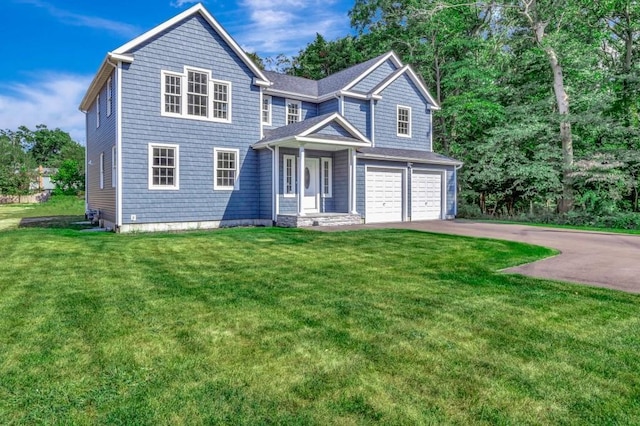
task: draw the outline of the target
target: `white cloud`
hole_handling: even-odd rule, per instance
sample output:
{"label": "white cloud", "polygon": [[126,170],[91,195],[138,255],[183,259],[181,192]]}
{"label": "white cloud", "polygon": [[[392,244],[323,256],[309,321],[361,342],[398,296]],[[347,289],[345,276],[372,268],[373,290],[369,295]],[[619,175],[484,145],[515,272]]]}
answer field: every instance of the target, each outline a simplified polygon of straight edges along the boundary
{"label": "white cloud", "polygon": [[175,0],[177,1],[172,1],[170,4],[172,7],[179,8],[183,7],[184,5],[196,3],[200,2],[202,0]]}
{"label": "white cloud", "polygon": [[0,86],[0,129],[7,129],[16,130],[19,126],[24,125],[32,129],[38,124],[45,124],[50,128],[59,128],[69,133],[73,139],[83,144],[85,143],[85,121],[84,114],[77,109],[93,77],[84,75],[62,74],[44,74],[40,79],[33,80],[26,84],[18,83]]}
{"label": "white cloud", "polygon": [[68,25],[86,27],[108,31],[125,38],[129,37],[133,37],[141,33],[140,29],[136,26],[121,22],[93,16],[79,14],[58,8],[44,1],[38,0],[18,0],[19,3],[29,4],[47,11],[52,16],[56,18],[60,21]]}
{"label": "white cloud", "polygon": [[238,22],[239,31],[232,35],[240,42],[245,50],[256,51],[262,56],[274,56],[281,53],[288,55],[296,54],[315,38],[315,34],[319,33],[329,40],[348,34],[349,20],[345,12],[335,11],[336,0],[281,0],[277,1],[269,0],[244,0],[238,5],[247,13],[243,13],[243,20],[249,19],[249,23],[245,25]]}

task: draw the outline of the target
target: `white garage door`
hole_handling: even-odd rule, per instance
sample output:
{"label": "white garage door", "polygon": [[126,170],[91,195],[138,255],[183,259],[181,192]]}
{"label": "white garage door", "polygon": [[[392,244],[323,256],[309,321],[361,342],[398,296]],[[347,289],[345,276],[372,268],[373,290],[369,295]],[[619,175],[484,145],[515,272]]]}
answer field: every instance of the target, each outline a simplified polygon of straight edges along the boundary
{"label": "white garage door", "polygon": [[420,172],[414,170],[412,174],[412,183],[411,220],[421,220],[440,219],[442,206],[442,174],[438,173]]}
{"label": "white garage door", "polygon": [[367,223],[386,222],[399,222],[403,220],[403,185],[404,177],[403,170],[399,170],[379,168],[368,168],[366,175],[366,198],[365,196],[366,210],[365,219]]}

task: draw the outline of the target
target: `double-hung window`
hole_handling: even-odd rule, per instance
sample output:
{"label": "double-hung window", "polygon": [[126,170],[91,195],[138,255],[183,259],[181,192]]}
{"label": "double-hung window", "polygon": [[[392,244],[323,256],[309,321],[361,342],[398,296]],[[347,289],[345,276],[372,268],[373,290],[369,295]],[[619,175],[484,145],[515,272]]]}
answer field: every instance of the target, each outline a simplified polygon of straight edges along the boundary
{"label": "double-hung window", "polygon": [[302,110],[300,101],[290,100],[286,100],[286,123],[287,125],[301,121],[301,110]]}
{"label": "double-hung window", "polygon": [[161,114],[167,116],[231,123],[231,107],[232,91],[231,82],[212,79],[211,71],[207,70],[185,67],[183,74],[169,71],[161,71],[162,83],[162,101]]}
{"label": "double-hung window", "polygon": [[323,197],[328,198],[332,197],[332,158],[321,158],[321,185],[322,193]]}
{"label": "double-hung window", "polygon": [[99,93],[96,97],[96,128],[99,128],[100,126],[100,118],[101,113],[100,108],[100,96]]}
{"label": "double-hung window", "polygon": [[194,116],[207,117],[208,97],[208,77],[207,73],[188,70],[187,73],[187,114]]}
{"label": "double-hung window", "polygon": [[411,137],[411,107],[397,106],[397,135],[404,137]]}
{"label": "double-hung window", "polygon": [[99,187],[100,189],[104,189],[104,153],[101,153],[99,159]]}
{"label": "double-hung window", "polygon": [[292,197],[296,195],[296,157],[293,155],[283,155],[284,167],[284,179],[283,183],[284,189],[284,197]]}
{"label": "double-hung window", "polygon": [[265,95],[263,96],[262,105],[262,124],[269,125],[271,125],[272,121],[271,116],[271,96]]}
{"label": "double-hung window", "polygon": [[239,151],[236,149],[232,149],[214,148],[214,190],[234,190],[238,176],[238,171]]}
{"label": "double-hung window", "polygon": [[117,151],[116,146],[112,146],[111,161],[111,184],[114,189],[116,187],[117,179]]}
{"label": "double-hung window", "polygon": [[170,190],[179,189],[179,149],[178,145],[156,144],[149,144],[149,189],[159,189]]}

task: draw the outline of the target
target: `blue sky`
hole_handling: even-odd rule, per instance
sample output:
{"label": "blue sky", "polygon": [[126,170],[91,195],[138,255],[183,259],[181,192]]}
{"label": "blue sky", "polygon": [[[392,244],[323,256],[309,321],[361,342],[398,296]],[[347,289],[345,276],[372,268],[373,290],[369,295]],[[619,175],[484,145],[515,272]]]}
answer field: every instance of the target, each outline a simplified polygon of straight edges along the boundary
{"label": "blue sky", "polygon": [[[79,102],[106,53],[190,7],[197,2],[186,0],[113,0],[105,1],[83,0],[0,0],[0,16],[5,17],[0,28],[0,55],[3,59],[0,68],[0,129],[14,129],[23,124],[31,128],[40,123],[69,132],[75,140],[84,143],[84,116],[78,109]],[[348,14],[354,0],[239,0],[235,1],[205,0],[204,5],[245,50],[257,52],[261,57],[274,56],[280,53],[294,55],[319,33],[331,40],[350,33]]]}

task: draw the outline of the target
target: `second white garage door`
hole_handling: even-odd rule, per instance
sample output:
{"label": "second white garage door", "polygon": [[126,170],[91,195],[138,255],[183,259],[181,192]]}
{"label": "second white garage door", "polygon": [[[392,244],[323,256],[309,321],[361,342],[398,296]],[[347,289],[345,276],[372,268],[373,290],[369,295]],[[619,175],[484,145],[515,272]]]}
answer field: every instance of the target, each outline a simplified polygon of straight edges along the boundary
{"label": "second white garage door", "polygon": [[366,212],[365,217],[366,223],[393,222],[399,222],[403,220],[403,189],[404,173],[402,169],[368,168],[366,174],[366,194],[365,199],[366,207]]}
{"label": "second white garage door", "polygon": [[414,170],[412,174],[412,187],[411,192],[412,196],[411,203],[411,220],[429,220],[441,218],[442,200],[442,173],[436,173],[422,172]]}

